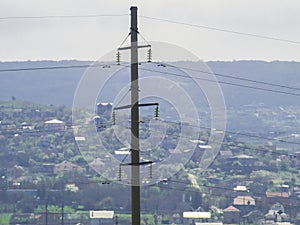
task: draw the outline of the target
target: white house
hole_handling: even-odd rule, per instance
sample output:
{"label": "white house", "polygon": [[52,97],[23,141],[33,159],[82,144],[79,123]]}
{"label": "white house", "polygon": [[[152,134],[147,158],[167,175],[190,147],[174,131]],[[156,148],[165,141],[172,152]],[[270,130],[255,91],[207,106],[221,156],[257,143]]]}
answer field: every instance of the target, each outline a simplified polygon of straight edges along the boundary
{"label": "white house", "polygon": [[61,121],[57,119],[53,119],[51,120],[45,121],[45,130],[50,131],[64,131],[65,129],[65,122]]}
{"label": "white house", "polygon": [[112,225],[114,224],[113,219],[114,215],[114,211],[104,210],[91,210],[90,213],[91,225],[104,225],[102,224],[108,225]]}

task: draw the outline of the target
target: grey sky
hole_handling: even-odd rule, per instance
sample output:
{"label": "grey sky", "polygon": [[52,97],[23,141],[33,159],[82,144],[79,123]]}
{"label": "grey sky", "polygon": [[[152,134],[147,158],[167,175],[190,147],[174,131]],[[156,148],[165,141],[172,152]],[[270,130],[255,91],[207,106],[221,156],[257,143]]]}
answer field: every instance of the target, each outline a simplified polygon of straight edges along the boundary
{"label": "grey sky", "polygon": [[[139,9],[139,15],[147,16],[230,30],[292,40],[300,42],[300,0],[264,0],[150,0],[129,1],[121,0],[55,0],[51,1],[47,0],[0,0],[0,17],[23,16],[68,15],[113,14],[129,14],[130,5],[137,5]],[[129,16],[121,17],[82,18],[64,19],[22,19],[0,20],[0,61],[54,59],[52,60],[67,59],[79,59],[96,60],[109,51],[118,47],[129,31]],[[162,41],[178,45],[195,53],[200,59],[209,60],[228,60],[251,59],[300,61],[300,44],[269,40],[203,29],[197,29],[192,27],[140,18],[139,23],[139,29],[143,36],[148,40]]]}

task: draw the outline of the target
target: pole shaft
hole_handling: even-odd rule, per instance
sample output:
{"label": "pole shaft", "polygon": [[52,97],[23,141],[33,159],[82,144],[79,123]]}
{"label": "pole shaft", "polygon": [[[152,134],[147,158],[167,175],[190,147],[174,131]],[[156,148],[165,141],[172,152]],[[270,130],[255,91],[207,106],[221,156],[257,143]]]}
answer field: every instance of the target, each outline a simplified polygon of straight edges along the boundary
{"label": "pole shaft", "polygon": [[138,38],[137,15],[137,7],[130,7],[131,13],[131,159],[132,163],[131,172],[131,179],[132,185],[131,189],[132,199],[132,225],[140,225],[140,173],[139,162],[140,158],[139,153],[140,148],[139,143],[139,97],[138,74]]}
{"label": "pole shaft", "polygon": [[64,225],[64,201],[62,200],[61,214],[61,224]]}
{"label": "pole shaft", "polygon": [[48,225],[48,203],[46,198],[45,205],[45,224]]}

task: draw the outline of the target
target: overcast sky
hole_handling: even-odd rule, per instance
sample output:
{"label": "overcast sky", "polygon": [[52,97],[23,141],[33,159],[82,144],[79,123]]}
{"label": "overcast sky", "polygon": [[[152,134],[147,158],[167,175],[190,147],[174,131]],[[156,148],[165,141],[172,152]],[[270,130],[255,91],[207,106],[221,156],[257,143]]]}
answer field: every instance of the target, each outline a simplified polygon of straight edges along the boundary
{"label": "overcast sky", "polygon": [[0,61],[30,60],[41,60],[45,59],[58,60],[65,59],[96,60],[106,53],[118,47],[129,32],[129,15],[121,16],[89,18],[82,18],[6,19],[2,17],[73,15],[115,14],[129,14],[130,5],[137,5],[139,16],[146,16],[194,24],[222,29],[254,34],[295,41],[299,43],[293,43],[259,38],[176,24],[142,18],[139,18],[139,31],[149,41],[160,41],[178,45],[196,54],[202,60],[238,60],[243,59],[300,61],[300,1],[296,0],[225,0],[142,0],[136,1],[118,0],[13,0],[0,0]]}

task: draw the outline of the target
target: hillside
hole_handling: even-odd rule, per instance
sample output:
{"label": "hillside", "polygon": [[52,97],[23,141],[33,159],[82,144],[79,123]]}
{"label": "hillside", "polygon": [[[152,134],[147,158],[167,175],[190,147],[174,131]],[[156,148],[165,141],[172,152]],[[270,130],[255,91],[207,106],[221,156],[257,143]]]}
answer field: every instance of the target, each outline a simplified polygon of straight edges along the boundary
{"label": "hillside", "polygon": [[[13,95],[17,98],[45,104],[64,105],[72,105],[73,96],[78,83],[87,68],[69,68],[67,69],[57,69],[29,70],[10,72],[1,71],[0,95],[0,99],[5,100],[11,99]],[[213,72],[222,76],[217,76],[217,79],[222,82],[258,87],[295,93],[298,90],[289,90],[289,89],[263,85],[243,80],[237,80],[222,75],[227,75],[288,86],[300,87],[299,73],[300,73],[300,62],[286,62],[276,61],[272,62],[256,61],[234,61],[230,62],[212,61],[207,63]],[[296,96],[275,93],[247,88],[243,88],[233,85],[221,83],[222,88],[227,106],[232,106],[236,107],[242,105],[262,103],[271,106],[276,106],[280,105],[285,106],[299,104],[298,97]],[[31,68],[52,67],[87,65],[92,62],[74,61],[38,61],[16,62],[0,62],[0,70],[23,68]]]}

